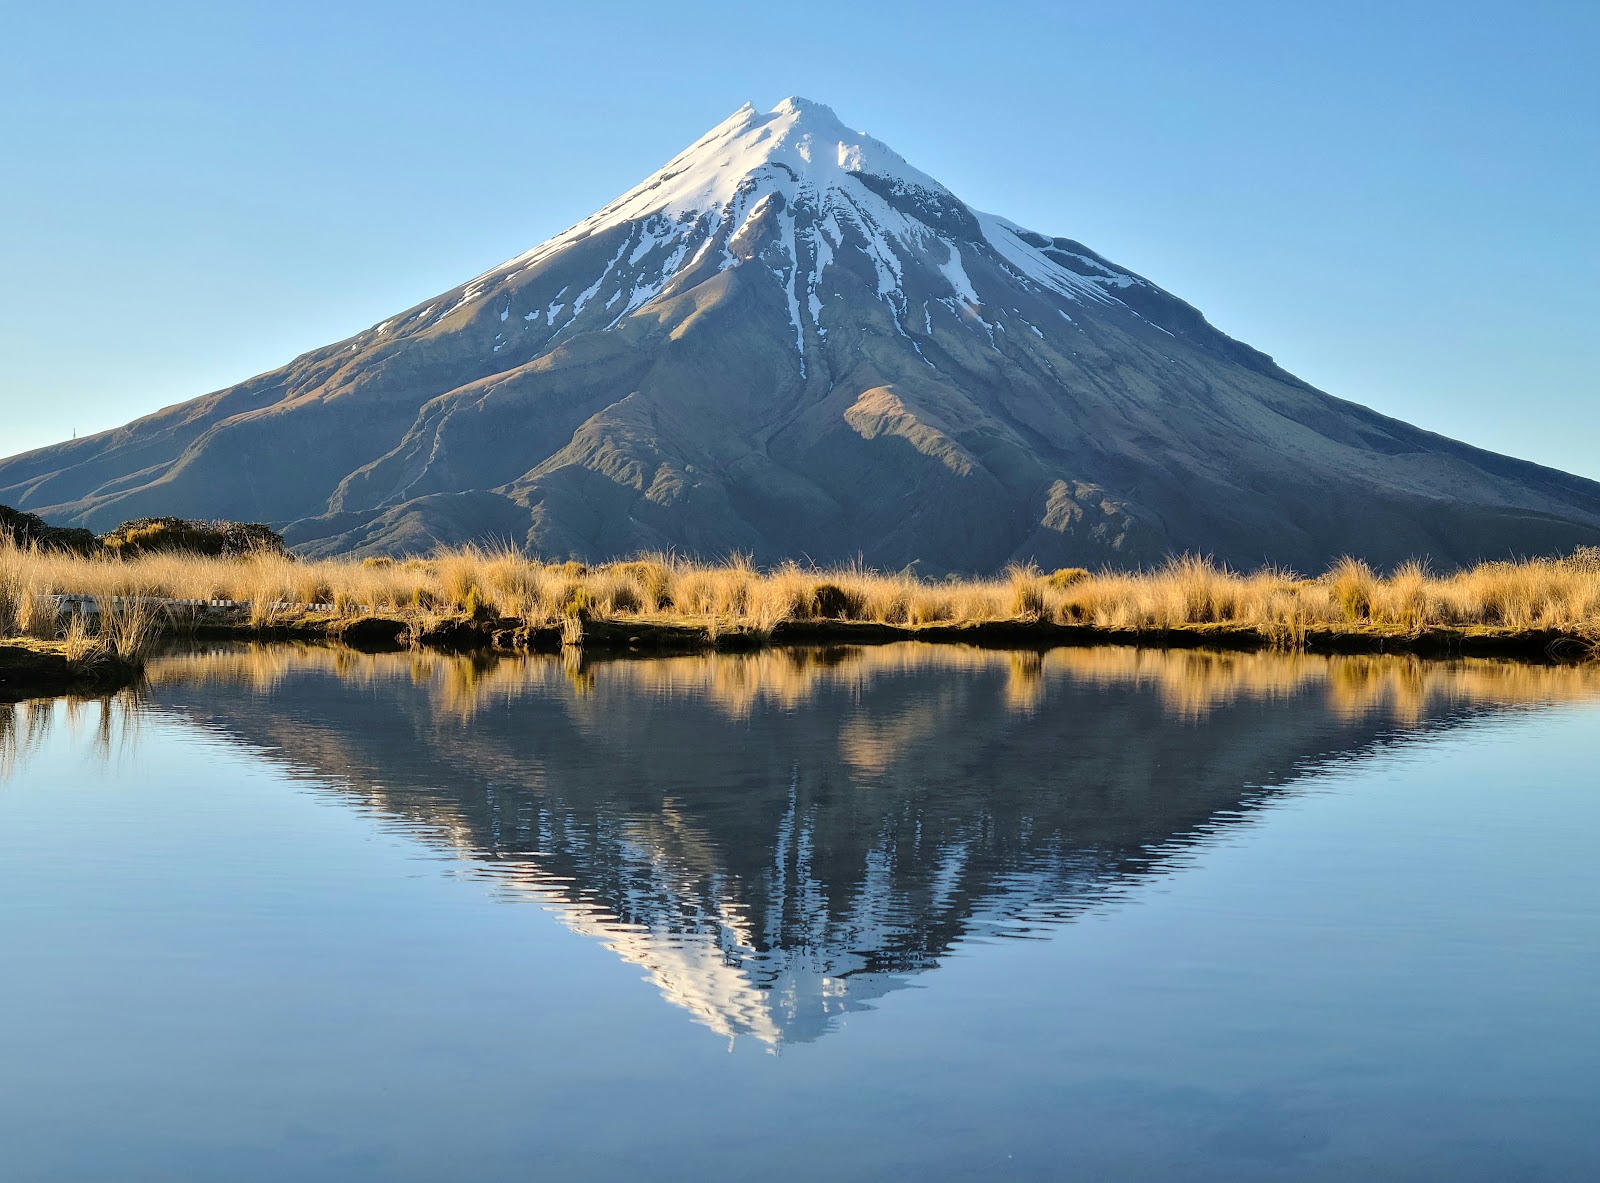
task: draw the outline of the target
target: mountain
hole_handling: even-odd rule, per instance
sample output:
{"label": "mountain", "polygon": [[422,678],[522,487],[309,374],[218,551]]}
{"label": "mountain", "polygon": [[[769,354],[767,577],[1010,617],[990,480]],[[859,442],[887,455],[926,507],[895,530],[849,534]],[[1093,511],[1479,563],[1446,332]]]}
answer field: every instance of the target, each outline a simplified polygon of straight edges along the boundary
{"label": "mountain", "polygon": [[1080,244],[976,211],[872,137],[847,129],[827,107],[792,97],[764,114],[746,105],[629,192],[566,232],[451,291],[271,372],[103,433],[0,461],[0,500],[66,524],[106,529],[129,517],[166,514],[272,521],[302,553],[401,553],[472,540],[506,540],[550,556],[595,559],[654,548],[715,557],[741,550],[764,562],[789,557],[980,572],[1025,559],[1048,566],[1145,563],[1191,549],[1243,566],[1269,561],[1311,570],[1348,551],[1384,565],[1421,554],[1445,565],[1600,543],[1600,484],[1463,445],[1321,393],[1213,327],[1192,306]]}
{"label": "mountain", "polygon": [[573,674],[559,658],[504,659],[488,666],[467,657],[355,656],[310,648],[186,654],[153,662],[143,704],[158,717],[188,719],[213,740],[238,743],[340,801],[448,853],[640,969],[667,1000],[725,1039],[746,1035],[775,1047],[824,1037],[846,1015],[910,985],[939,986],[934,970],[968,941],[1033,936],[1131,900],[1193,861],[1194,849],[1236,832],[1322,767],[1351,768],[1371,753],[1529,703],[1594,695],[1594,670],[1439,663],[1424,671],[1359,659],[1062,649],[1040,656],[928,646],[596,662]]}

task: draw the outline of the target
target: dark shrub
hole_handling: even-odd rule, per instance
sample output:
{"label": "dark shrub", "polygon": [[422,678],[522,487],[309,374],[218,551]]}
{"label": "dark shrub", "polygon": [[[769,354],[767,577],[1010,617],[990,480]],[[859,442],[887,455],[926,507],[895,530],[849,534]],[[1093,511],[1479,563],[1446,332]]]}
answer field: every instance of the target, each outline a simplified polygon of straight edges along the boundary
{"label": "dark shrub", "polygon": [[1600,546],[1587,545],[1579,547],[1563,560],[1564,564],[1573,570],[1589,574],[1600,573]]}
{"label": "dark shrub", "polygon": [[86,529],[52,526],[36,515],[0,505],[0,540],[8,539],[20,548],[37,547],[42,550],[67,552],[86,556],[94,554],[100,547],[93,533]]}
{"label": "dark shrub", "polygon": [[164,552],[182,552],[215,557],[242,557],[255,554],[288,555],[282,536],[264,524],[223,521],[211,522],[168,517],[138,519],[127,522],[101,537],[100,542],[107,551],[122,557]]}

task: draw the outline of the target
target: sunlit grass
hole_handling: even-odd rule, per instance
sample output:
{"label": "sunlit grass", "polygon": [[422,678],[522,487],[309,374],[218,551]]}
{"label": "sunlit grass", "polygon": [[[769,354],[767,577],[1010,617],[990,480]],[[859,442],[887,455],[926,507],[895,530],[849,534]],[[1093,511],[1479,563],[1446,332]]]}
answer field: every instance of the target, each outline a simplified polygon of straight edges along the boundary
{"label": "sunlit grass", "polygon": [[[217,558],[167,553],[131,558],[93,558],[0,547],[0,635],[66,636],[68,629],[90,627],[105,643],[124,651],[183,614],[173,602],[232,600],[252,624],[264,627],[319,613],[350,617],[377,614],[416,620],[467,617],[578,631],[587,620],[689,623],[712,631],[767,631],[784,622],[839,620],[910,626],[1018,621],[1148,630],[1214,625],[1249,627],[1292,649],[1313,629],[1415,631],[1434,626],[1561,631],[1600,637],[1600,552],[1590,548],[1563,559],[1492,563],[1442,575],[1414,562],[1384,574],[1348,558],[1314,579],[1272,568],[1238,573],[1199,556],[1185,556],[1149,572],[1011,569],[996,577],[933,581],[850,566],[822,569],[789,564],[763,569],[743,560],[711,565],[660,554],[595,566],[540,562],[511,551],[467,547],[409,560],[295,560],[281,556]],[[61,594],[89,597],[101,606],[101,624],[76,625],[55,607]]]}
{"label": "sunlit grass", "polygon": [[[0,640],[19,637],[61,644],[64,655],[75,664],[86,665],[109,659],[135,663],[147,656],[169,623],[170,612],[152,595],[128,595],[119,589],[127,574],[113,569],[125,565],[0,544]],[[86,597],[74,605],[65,604],[57,597],[64,592]]]}

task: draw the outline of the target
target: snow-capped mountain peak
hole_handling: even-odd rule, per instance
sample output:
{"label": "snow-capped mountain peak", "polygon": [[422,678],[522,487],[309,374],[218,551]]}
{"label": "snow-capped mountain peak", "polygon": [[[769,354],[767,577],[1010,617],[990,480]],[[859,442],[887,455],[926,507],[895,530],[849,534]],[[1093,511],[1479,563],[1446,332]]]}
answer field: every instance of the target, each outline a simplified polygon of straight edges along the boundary
{"label": "snow-capped mountain peak", "polygon": [[827,105],[789,96],[764,115],[748,102],[632,189],[557,239],[535,249],[530,255],[580,232],[592,234],[622,222],[662,214],[679,221],[686,215],[724,210],[746,182],[785,178],[794,191],[804,186],[818,191],[841,186],[845,178],[863,173],[948,194],[937,181],[909,165],[897,152],[867,134],[847,128]]}
{"label": "snow-capped mountain peak", "polygon": [[1423,553],[1441,562],[1593,544],[1600,529],[1600,486],[1456,445],[1323,395],[1210,325],[1195,308],[1071,239],[1047,236],[971,208],[945,186],[819,103],[791,97],[764,112],[746,104],[594,216],[473,280],[275,371],[115,431],[0,464],[0,501],[100,530],[141,515],[219,516],[286,523],[289,540],[309,552],[411,553],[444,542],[512,539],[536,553],[593,559],[650,550],[838,562],[855,556],[894,569],[994,571],[1013,561],[1058,565],[1149,562],[1192,548],[1240,565],[1270,560],[1307,570],[1348,552],[1382,565]]}
{"label": "snow-capped mountain peak", "polygon": [[[833,274],[842,260],[846,277],[865,277],[866,293],[882,304],[896,333],[909,337],[932,334],[936,320],[945,319],[994,346],[996,326],[981,310],[992,301],[968,265],[977,255],[1001,273],[1005,286],[1018,285],[1054,303],[1113,300],[1115,289],[1143,281],[1094,257],[1063,254],[1054,241],[968,207],[947,188],[876,138],[846,126],[827,105],[793,95],[764,113],[747,103],[626,193],[575,226],[471,282],[449,303],[428,307],[397,332],[423,331],[498,288],[519,292],[505,301],[505,319],[515,314],[529,344],[584,330],[610,330],[659,299],[672,297],[720,271],[750,266],[768,272],[785,296],[800,376],[811,372],[806,353],[828,335],[826,305],[848,280]],[[608,253],[587,255],[590,271],[553,285],[527,283],[573,249],[600,238],[612,244]],[[538,294],[531,307],[523,308],[525,287]]]}

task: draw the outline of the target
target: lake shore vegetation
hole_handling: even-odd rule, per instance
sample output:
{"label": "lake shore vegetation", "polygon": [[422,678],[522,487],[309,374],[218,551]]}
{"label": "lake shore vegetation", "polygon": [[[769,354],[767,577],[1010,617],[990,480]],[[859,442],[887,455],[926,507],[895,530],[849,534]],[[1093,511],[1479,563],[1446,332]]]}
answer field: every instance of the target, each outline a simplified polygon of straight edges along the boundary
{"label": "lake shore vegetation", "polygon": [[1525,651],[1531,656],[1592,656],[1600,639],[1600,548],[1586,548],[1564,558],[1488,563],[1454,573],[1434,573],[1418,562],[1384,573],[1348,557],[1314,578],[1283,570],[1232,571],[1200,556],[1183,556],[1146,571],[1040,570],[1019,565],[992,577],[934,580],[849,566],[816,568],[789,563],[763,569],[742,558],[714,565],[665,554],[594,565],[539,561],[507,548],[460,547],[417,558],[298,559],[276,546],[201,553],[186,549],[140,548],[137,530],[132,541],[85,552],[0,540],[0,638],[24,637],[69,648],[77,657],[135,660],[159,637],[198,633],[321,635],[378,644],[449,644],[457,647],[548,648],[562,645],[685,648],[915,637],[1027,646],[1106,641],[1341,651]]}

